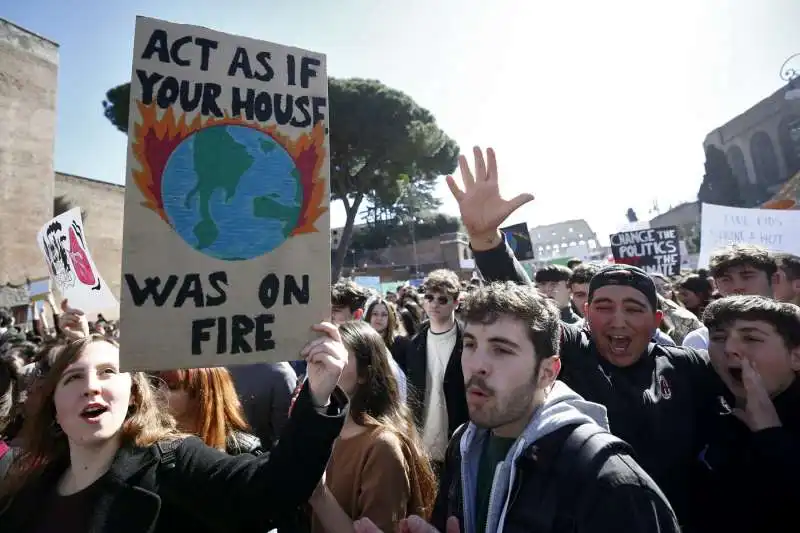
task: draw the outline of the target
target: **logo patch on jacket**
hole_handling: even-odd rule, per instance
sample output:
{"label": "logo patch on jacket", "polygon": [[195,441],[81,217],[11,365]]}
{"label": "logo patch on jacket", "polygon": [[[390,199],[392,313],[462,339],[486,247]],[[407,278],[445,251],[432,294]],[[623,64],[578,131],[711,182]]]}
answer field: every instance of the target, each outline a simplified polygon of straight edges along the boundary
{"label": "logo patch on jacket", "polygon": [[660,398],[665,400],[669,400],[672,396],[671,387],[665,377],[666,376],[660,375],[658,381],[659,385],[658,389]]}

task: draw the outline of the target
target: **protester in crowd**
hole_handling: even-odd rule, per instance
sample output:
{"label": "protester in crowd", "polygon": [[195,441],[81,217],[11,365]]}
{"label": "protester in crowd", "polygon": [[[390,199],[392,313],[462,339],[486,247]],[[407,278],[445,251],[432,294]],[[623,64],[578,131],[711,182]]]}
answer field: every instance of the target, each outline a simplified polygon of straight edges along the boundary
{"label": "protester in crowd", "polygon": [[380,334],[395,360],[403,359],[408,349],[408,338],[398,314],[397,307],[386,299],[376,298],[370,302],[367,308],[365,316],[366,321]]}
{"label": "protester in crowd", "polygon": [[668,335],[672,341],[671,345],[680,345],[688,334],[704,326],[697,316],[679,305],[672,300],[665,298],[660,294],[657,294],[659,307],[663,314],[663,318],[659,328]]}
{"label": "protester in crowd", "polygon": [[[606,406],[612,432],[633,446],[638,461],[653,478],[668,498],[683,525],[689,518],[689,488],[695,459],[706,440],[705,429],[716,412],[717,398],[723,386],[705,358],[695,350],[652,344],[650,341],[662,318],[654,282],[643,270],[628,265],[610,265],[592,277],[585,314],[587,325],[581,329],[563,323],[560,354],[562,362],[560,379],[583,397]],[[461,190],[451,177],[448,183],[459,205],[463,223],[468,231],[477,266],[486,280],[508,281],[529,284],[530,280],[498,229],[514,209],[533,199],[529,194],[506,200],[499,195],[496,163],[492,154],[487,168],[480,151],[476,149],[476,176],[472,175],[465,160],[460,163],[465,190]]]}
{"label": "protester in crowd", "polygon": [[800,257],[792,254],[781,253],[774,255],[775,261],[778,268],[773,276],[772,284],[774,298],[780,301],[791,303],[796,305],[800,305]]}
{"label": "protester in crowd", "polygon": [[403,363],[409,383],[409,398],[416,423],[422,430],[423,442],[436,468],[441,468],[448,440],[457,427],[467,420],[467,412],[463,377],[461,369],[462,328],[455,318],[455,310],[460,289],[458,277],[454,272],[447,270],[434,270],[423,281],[425,308],[429,320],[412,340]]}
{"label": "protester in crowd", "polygon": [[[24,408],[27,397],[24,370],[26,363],[34,356],[38,346],[28,342],[24,342],[13,346],[0,356],[0,442],[8,444],[14,444],[24,421]],[[8,450],[0,446],[0,457]]]}
{"label": "protester in crowd", "polygon": [[24,365],[24,358],[18,354],[15,348],[0,357],[0,480],[5,476],[13,458],[11,450],[11,444],[14,437],[19,428],[17,423],[21,418],[21,411],[24,384],[21,376],[21,372]]}
{"label": "protester in crowd", "polygon": [[[527,288],[512,284],[494,284],[471,293],[464,303],[465,330],[462,364],[466,385],[470,422],[459,428],[450,442],[431,527],[420,518],[409,519],[401,531],[426,532],[475,532],[479,533],[578,532],[675,533],[679,531],[674,514],[662,492],[632,457],[629,446],[609,434],[605,407],[586,401],[557,379],[560,367],[559,350],[560,312],[552,303]],[[356,532],[376,533],[377,525],[362,519],[356,526]]]}
{"label": "protester in crowd", "polygon": [[342,280],[333,285],[331,289],[331,301],[332,319],[335,324],[342,324],[348,321],[361,319],[366,301],[369,297],[368,291],[358,286],[355,282]]}
{"label": "protester in crowd", "polygon": [[350,410],[334,450],[323,481],[310,499],[314,515],[311,532],[343,533],[352,532],[354,520],[366,517],[386,531],[395,531],[398,521],[412,514],[428,517],[432,511],[436,490],[436,480],[410,412],[401,399],[397,383],[389,365],[389,352],[382,337],[364,322],[350,322],[342,325],[339,332],[350,359],[341,377],[340,385],[351,401]]}
{"label": "protester in crowd", "polygon": [[714,367],[733,394],[732,404],[723,403],[708,445],[701,456],[704,474],[694,492],[698,502],[694,507],[701,515],[698,531],[712,533],[758,533],[772,531],[800,531],[800,519],[797,514],[797,481],[800,477],[800,381],[796,378],[800,369],[800,308],[788,303],[780,303],[762,296],[733,296],[710,303],[705,312],[704,321],[710,332],[709,352]]}
{"label": "protester in crowd", "polygon": [[70,341],[46,376],[37,395],[38,405],[23,429],[25,446],[0,487],[0,528],[21,533],[39,531],[82,531],[105,532],[134,531],[268,531],[282,514],[310,497],[325,469],[335,439],[342,428],[348,399],[336,386],[348,357],[335,326],[325,323],[313,328],[324,336],[308,344],[301,354],[309,360],[308,378],[280,442],[269,457],[255,458],[231,457],[175,430],[174,419],[157,403],[156,394],[145,374],[121,372],[117,344],[98,335]]}
{"label": "protester in crowd", "polygon": [[666,299],[673,299],[673,290],[671,281],[667,277],[660,273],[656,272],[653,272],[649,274],[653,279],[656,286],[657,293]]}
{"label": "protester in crowd", "polygon": [[712,283],[708,275],[708,271],[704,269],[700,269],[695,273],[688,274],[681,278],[676,284],[678,301],[689,311],[698,317],[701,317],[706,306],[710,303],[714,288]]}
{"label": "protester in crowd", "polygon": [[424,319],[424,312],[421,306],[411,299],[406,299],[398,308],[403,327],[406,332],[409,339],[413,338],[419,331]]}
{"label": "protester in crowd", "polygon": [[[778,269],[775,258],[768,250],[760,246],[735,244],[713,251],[709,259],[710,272],[721,297],[736,295],[759,295],[767,297],[773,297],[772,281]],[[703,327],[687,335],[682,345],[700,350],[707,350],[709,343],[709,333],[707,328]]]}
{"label": "protester in crowd", "polygon": [[161,371],[152,374],[156,386],[162,388],[166,394],[169,411],[176,420],[178,429],[182,432],[198,436],[206,445],[232,455],[247,453],[254,455],[260,455],[264,453],[260,440],[251,433],[251,429],[246,420],[231,377],[226,368],[198,368]]}
{"label": "protester in crowd", "polygon": [[601,267],[594,263],[585,263],[579,262],[573,269],[568,281],[568,285],[573,312],[582,318],[583,316],[583,309],[588,297],[588,285],[592,277]]}
{"label": "protester in crowd", "polygon": [[269,451],[279,438],[288,419],[292,395],[299,382],[298,377],[293,367],[287,361],[269,364],[236,365],[228,368],[232,378],[247,420],[265,451]]}
{"label": "protester in crowd", "polygon": [[574,324],[580,321],[580,316],[572,311],[571,302],[571,293],[569,289],[568,284],[572,275],[572,271],[566,267],[559,265],[548,265],[536,271],[535,276],[535,283],[538,290],[545,296],[554,301],[560,310],[562,321],[569,324]]}

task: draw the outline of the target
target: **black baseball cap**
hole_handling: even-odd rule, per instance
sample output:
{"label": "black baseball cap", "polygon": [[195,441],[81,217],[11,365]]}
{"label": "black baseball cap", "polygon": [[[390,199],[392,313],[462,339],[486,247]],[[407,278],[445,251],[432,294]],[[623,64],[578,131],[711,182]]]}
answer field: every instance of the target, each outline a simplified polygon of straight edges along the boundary
{"label": "black baseball cap", "polygon": [[595,291],[604,286],[613,285],[626,286],[631,287],[639,291],[646,297],[654,311],[658,309],[658,304],[656,287],[651,277],[643,269],[629,265],[616,264],[605,267],[596,273],[591,279],[589,284],[588,301],[591,303]]}

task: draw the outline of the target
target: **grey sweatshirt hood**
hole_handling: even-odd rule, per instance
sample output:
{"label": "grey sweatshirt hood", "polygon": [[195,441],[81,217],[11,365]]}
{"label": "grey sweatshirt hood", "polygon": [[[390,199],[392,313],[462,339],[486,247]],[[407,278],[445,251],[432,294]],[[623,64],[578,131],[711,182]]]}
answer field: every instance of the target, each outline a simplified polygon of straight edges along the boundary
{"label": "grey sweatshirt hood", "polygon": [[[609,427],[606,407],[602,405],[587,401],[562,382],[556,380],[544,402],[534,413],[529,423],[509,451],[504,462],[497,465],[491,492],[487,516],[486,533],[502,533],[509,502],[510,488],[513,484],[516,473],[516,460],[531,444],[565,426],[590,423],[598,425],[608,431]],[[485,440],[489,437],[489,431],[478,427],[470,423],[460,440],[462,483],[464,502],[464,533],[484,533],[477,531],[478,526],[475,522],[476,511],[475,506],[478,468]]]}

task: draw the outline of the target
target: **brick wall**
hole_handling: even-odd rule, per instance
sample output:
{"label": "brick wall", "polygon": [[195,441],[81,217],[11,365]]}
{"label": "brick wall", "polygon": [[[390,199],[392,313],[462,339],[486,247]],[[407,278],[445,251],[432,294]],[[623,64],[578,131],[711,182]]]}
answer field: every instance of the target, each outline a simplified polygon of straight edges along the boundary
{"label": "brick wall", "polygon": [[23,281],[27,277],[34,278],[47,275],[46,267],[36,244],[36,234],[40,228],[52,215],[54,181],[53,156],[56,119],[55,112],[57,81],[58,45],[0,18],[0,284]]}

